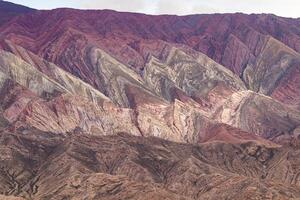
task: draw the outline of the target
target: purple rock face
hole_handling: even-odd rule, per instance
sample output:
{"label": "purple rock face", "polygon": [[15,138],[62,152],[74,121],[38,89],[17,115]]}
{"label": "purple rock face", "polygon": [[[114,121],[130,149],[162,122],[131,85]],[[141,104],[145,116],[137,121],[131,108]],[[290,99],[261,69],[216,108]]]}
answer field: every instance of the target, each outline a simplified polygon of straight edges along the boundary
{"label": "purple rock face", "polygon": [[8,21],[14,17],[18,15],[24,14],[27,13],[32,12],[35,10],[24,6],[19,5],[4,1],[0,1],[0,26]]}
{"label": "purple rock face", "polygon": [[[2,33],[1,39],[6,39],[29,50],[48,61],[53,62],[65,70],[71,73],[100,90],[104,92],[102,81],[95,75],[93,67],[89,60],[91,48],[101,48],[128,67],[133,69],[138,73],[142,73],[149,57],[154,56],[159,58],[164,56],[170,48],[175,47],[181,48],[188,52],[194,51],[203,53],[218,63],[229,69],[241,78],[249,89],[271,96],[285,103],[292,103],[299,107],[299,86],[298,73],[291,72],[298,72],[300,44],[299,39],[300,32],[297,19],[291,19],[268,15],[222,14],[209,15],[175,16],[152,16],[129,13],[118,13],[110,10],[96,11],[85,11],[66,9],[56,9],[58,10],[36,12],[20,16],[3,25],[0,29]],[[249,75],[249,71],[259,68],[258,63],[262,54],[266,55],[271,49],[266,47],[275,46],[284,52],[278,52],[278,57],[268,60],[268,56],[264,56],[265,71],[274,67],[276,61],[288,60],[293,66],[285,67],[281,73],[271,74],[254,84],[263,85],[267,78],[273,80],[267,92],[257,87],[252,85],[254,74]],[[286,98],[280,95],[281,91],[290,86],[292,92],[285,92]],[[286,80],[294,80],[287,86]]]}

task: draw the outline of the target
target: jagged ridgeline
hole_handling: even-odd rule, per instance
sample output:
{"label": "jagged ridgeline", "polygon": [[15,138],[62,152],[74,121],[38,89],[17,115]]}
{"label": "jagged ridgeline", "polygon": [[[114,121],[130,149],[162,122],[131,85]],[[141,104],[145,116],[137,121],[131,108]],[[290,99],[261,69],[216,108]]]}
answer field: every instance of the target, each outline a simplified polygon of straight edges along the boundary
{"label": "jagged ridgeline", "polygon": [[300,198],[300,161],[299,157],[300,113],[300,19],[284,18],[272,15],[220,14],[180,16],[165,15],[158,16],[102,10],[78,10],[72,9],[36,10],[0,0],[0,199],[33,200],[99,199],[104,200],[120,199],[179,200],[205,199],[209,200],[230,199],[266,199],[287,200]]}

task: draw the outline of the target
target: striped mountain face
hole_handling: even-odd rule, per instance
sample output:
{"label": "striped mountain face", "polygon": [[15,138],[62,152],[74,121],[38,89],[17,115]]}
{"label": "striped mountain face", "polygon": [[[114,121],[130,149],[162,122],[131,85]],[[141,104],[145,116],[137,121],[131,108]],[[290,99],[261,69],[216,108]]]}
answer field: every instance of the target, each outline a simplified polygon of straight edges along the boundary
{"label": "striped mountain face", "polygon": [[296,199],[300,198],[300,28],[300,20],[269,15],[222,14],[177,16],[168,15],[154,16],[105,10],[78,10],[72,9],[36,10],[0,0],[0,199],[32,200],[101,199],[107,200],[118,199],[176,199],[181,200],[204,199],[210,200],[229,199]]}

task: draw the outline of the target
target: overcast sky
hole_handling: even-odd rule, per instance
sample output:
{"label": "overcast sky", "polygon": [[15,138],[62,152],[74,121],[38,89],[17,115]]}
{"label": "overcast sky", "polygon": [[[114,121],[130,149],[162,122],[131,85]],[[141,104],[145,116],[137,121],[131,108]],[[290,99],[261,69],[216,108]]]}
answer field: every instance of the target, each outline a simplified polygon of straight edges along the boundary
{"label": "overcast sky", "polygon": [[111,9],[119,11],[124,11],[137,12],[151,14],[175,14],[180,15],[206,13],[230,13],[234,12],[253,13],[272,13],[280,16],[291,17],[300,17],[300,0],[7,0],[12,2],[25,5],[31,7],[41,9],[51,9],[61,7],[67,7],[85,9]]}

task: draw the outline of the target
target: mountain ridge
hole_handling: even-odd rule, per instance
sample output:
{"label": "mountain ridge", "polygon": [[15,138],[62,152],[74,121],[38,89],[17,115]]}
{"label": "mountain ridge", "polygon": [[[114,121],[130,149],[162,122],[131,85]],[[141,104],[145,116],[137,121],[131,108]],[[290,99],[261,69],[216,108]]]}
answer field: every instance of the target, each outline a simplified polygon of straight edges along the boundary
{"label": "mountain ridge", "polygon": [[300,32],[298,20],[268,15],[224,14],[176,16],[168,15],[156,16],[107,10],[80,10],[63,8],[52,10],[32,10],[27,13],[22,12],[12,16],[6,13],[0,13],[0,198],[33,200],[42,199],[126,199],[205,199],[209,200],[224,199],[270,199],[287,200],[300,198],[299,159],[300,133]]}
{"label": "mountain ridge", "polygon": [[[2,37],[12,41],[16,40],[18,44],[49,61],[54,63],[97,88],[101,86],[96,81],[94,75],[89,72],[92,67],[84,58],[88,52],[90,48],[95,47],[102,49],[109,54],[113,54],[118,61],[138,72],[142,73],[148,57],[151,55],[157,56],[161,55],[166,46],[180,46],[188,51],[193,50],[199,51],[203,53],[240,76],[245,80],[244,71],[248,65],[254,65],[264,47],[267,43],[270,35],[282,42],[282,49],[286,45],[299,52],[300,44],[297,43],[300,33],[299,29],[292,25],[292,29],[285,29],[286,26],[290,26],[290,22],[272,16],[224,15],[217,15],[216,20],[210,15],[203,17],[197,16],[193,19],[191,16],[185,17],[167,17],[163,21],[165,28],[160,28],[161,25],[153,24],[155,18],[160,19],[159,16],[152,17],[146,15],[136,19],[137,14],[133,14],[119,13],[108,11],[97,11],[84,15],[88,11],[68,10],[63,10],[41,11],[40,13],[32,14],[36,20],[33,20],[35,28],[32,29],[30,24],[26,25],[22,20],[28,20],[20,18],[13,21],[2,28]],[[40,19],[48,19],[57,22],[56,24],[41,25]],[[103,22],[97,21],[96,26],[88,24],[94,18],[104,18]],[[211,28],[219,23],[223,25],[215,28],[216,33],[211,32]],[[148,28],[152,26],[157,30],[163,30],[155,33]],[[196,19],[200,24],[192,28],[192,24]],[[197,27],[205,31],[198,36]],[[111,28],[107,27],[106,30],[102,30],[106,23],[113,27]],[[290,86],[296,90],[295,96],[299,94],[297,87]],[[205,28],[207,22],[212,21],[210,27]],[[59,28],[54,30],[47,30],[51,26]],[[35,37],[43,33],[50,33],[39,37]],[[300,99],[295,99],[292,103],[297,103]],[[73,48],[82,49],[82,53]],[[24,24],[27,26],[16,25],[20,23]],[[139,21],[145,21],[142,26]],[[278,25],[278,30],[272,30]],[[284,76],[279,76],[279,79],[284,79]],[[295,78],[295,85],[299,83]],[[281,101],[286,101],[281,97],[279,97]],[[71,54],[77,55],[77,57],[71,56]],[[295,66],[293,70],[297,70],[297,66]],[[50,45],[48,41],[54,42]],[[22,41],[26,36],[27,40]],[[226,31],[231,31],[227,35]],[[70,65],[74,65],[71,70]],[[61,52],[60,48],[65,49]],[[176,27],[179,27],[176,33]],[[112,36],[108,33],[112,32]]]}

